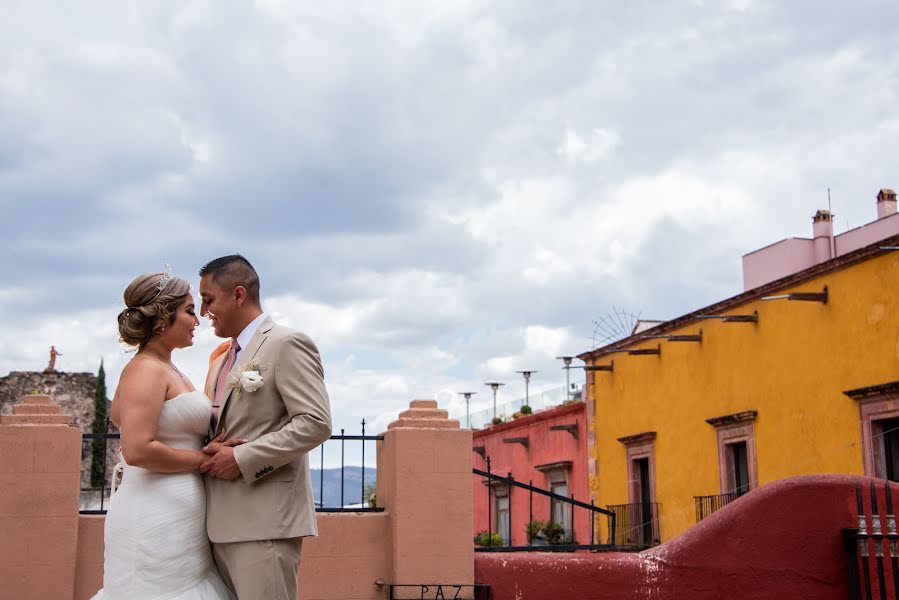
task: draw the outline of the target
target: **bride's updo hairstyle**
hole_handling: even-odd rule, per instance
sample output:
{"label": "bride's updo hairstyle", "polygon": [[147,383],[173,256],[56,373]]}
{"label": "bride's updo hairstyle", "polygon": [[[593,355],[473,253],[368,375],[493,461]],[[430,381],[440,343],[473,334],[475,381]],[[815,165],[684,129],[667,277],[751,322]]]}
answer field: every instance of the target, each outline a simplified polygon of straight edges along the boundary
{"label": "bride's updo hairstyle", "polygon": [[161,332],[165,325],[173,322],[176,311],[190,291],[190,285],[186,280],[171,275],[170,271],[145,274],[134,279],[125,290],[123,296],[126,307],[118,316],[119,333],[122,343],[141,348],[156,334]]}

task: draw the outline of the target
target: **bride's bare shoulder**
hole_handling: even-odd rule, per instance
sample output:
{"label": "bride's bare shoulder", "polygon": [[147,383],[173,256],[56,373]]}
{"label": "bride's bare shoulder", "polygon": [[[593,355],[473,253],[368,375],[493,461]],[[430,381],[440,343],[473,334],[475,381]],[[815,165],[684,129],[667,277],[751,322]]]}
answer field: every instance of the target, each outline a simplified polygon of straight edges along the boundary
{"label": "bride's bare shoulder", "polygon": [[164,391],[167,386],[167,371],[164,364],[156,360],[136,356],[124,367],[120,376],[118,388],[122,390],[135,389],[149,391],[160,388]]}

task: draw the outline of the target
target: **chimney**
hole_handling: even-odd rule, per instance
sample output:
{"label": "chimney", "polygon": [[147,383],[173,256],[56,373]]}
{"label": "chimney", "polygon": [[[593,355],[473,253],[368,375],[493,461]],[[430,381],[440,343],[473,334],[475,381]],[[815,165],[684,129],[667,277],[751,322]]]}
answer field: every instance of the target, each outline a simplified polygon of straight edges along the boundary
{"label": "chimney", "polygon": [[833,257],[832,249],[833,229],[833,216],[829,210],[821,209],[816,212],[813,218],[813,241],[814,259],[816,264],[829,260]]}
{"label": "chimney", "polygon": [[880,190],[877,196],[877,218],[880,219],[894,214],[897,212],[896,197],[896,192],[891,189],[885,188]]}

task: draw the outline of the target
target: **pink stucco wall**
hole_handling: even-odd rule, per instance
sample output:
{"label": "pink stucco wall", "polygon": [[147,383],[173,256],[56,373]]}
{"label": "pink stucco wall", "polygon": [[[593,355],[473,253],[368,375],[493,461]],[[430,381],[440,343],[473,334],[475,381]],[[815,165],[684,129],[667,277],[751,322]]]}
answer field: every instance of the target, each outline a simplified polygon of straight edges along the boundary
{"label": "pink stucco wall", "polygon": [[[491,472],[507,477],[510,472],[516,480],[545,489],[549,488],[546,473],[538,470],[536,466],[571,461],[568,477],[569,494],[574,494],[576,500],[589,503],[586,460],[586,421],[584,403],[574,403],[539,412],[499,425],[473,432],[473,446],[484,446],[485,456],[491,458]],[[529,519],[529,495],[527,491],[513,488],[511,499],[511,525],[512,545],[527,545],[525,526]],[[474,475],[473,480],[474,534],[488,529],[488,489],[482,477]],[[578,543],[590,543],[590,519],[587,510],[576,508],[575,513],[575,536]],[[549,498],[535,494],[533,498],[533,520],[547,521],[549,517]],[[486,459],[479,454],[472,452],[473,467],[486,471]],[[577,438],[565,430],[550,431],[551,426],[577,424]],[[503,439],[527,437],[530,445],[526,448],[518,443],[504,443]],[[493,513],[491,530],[496,531],[495,517]]]}
{"label": "pink stucco wall", "polygon": [[[830,253],[820,251],[816,257],[814,240],[803,238],[789,238],[744,255],[742,259],[744,290],[749,290],[767,283],[803,270],[827,259]],[[899,233],[899,213],[895,213],[864,225],[834,236],[835,258]]]}
{"label": "pink stucco wall", "polygon": [[742,257],[744,290],[749,290],[769,282],[802,270],[815,264],[814,253],[814,243],[812,239],[800,238],[789,238],[747,254]]}
{"label": "pink stucco wall", "polygon": [[899,233],[899,213],[895,213],[886,217],[845,232],[835,237],[836,252],[837,256],[842,255],[882,239]]}

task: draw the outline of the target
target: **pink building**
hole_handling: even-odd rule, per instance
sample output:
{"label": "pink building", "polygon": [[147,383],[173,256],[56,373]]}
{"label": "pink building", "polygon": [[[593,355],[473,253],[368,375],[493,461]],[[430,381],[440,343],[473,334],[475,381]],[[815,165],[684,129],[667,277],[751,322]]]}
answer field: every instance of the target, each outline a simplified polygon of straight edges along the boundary
{"label": "pink building", "polygon": [[[576,401],[473,432],[473,467],[486,471],[489,456],[491,473],[512,477],[519,482],[532,485],[589,504],[587,473],[585,404]],[[527,525],[530,521],[555,522],[565,530],[556,541],[570,540],[582,544],[591,544],[591,527],[590,510],[574,508],[573,531],[570,505],[522,489],[495,483],[490,486],[482,476],[474,475],[473,495],[474,507],[474,533],[490,530],[502,536],[504,545],[523,546],[528,544]],[[539,544],[547,537],[541,533],[536,539]],[[595,524],[601,524],[598,516]]]}
{"label": "pink building", "polygon": [[833,217],[828,210],[818,210],[813,219],[813,238],[789,238],[747,254],[743,256],[743,269],[744,291],[749,290],[855,250],[899,233],[899,216],[896,203],[896,191],[884,188],[876,196],[877,220],[835,236],[833,232]]}

